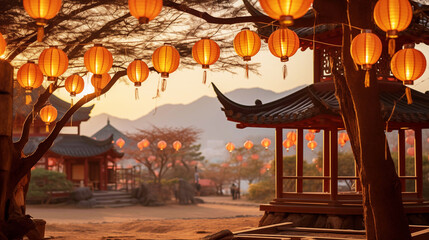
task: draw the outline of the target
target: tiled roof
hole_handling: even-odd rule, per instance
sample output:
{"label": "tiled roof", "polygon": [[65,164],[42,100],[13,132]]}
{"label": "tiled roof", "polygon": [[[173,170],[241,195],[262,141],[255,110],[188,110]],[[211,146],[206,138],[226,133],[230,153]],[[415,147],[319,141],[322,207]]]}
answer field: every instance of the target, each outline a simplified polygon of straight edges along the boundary
{"label": "tiled roof", "polygon": [[[25,104],[25,95],[23,89],[20,87],[16,87],[14,90],[14,117],[17,113],[25,116],[29,113],[33,106],[34,102],[32,104],[28,105]],[[57,109],[58,113],[57,120],[61,119],[69,108],[70,108],[71,104],[65,101],[64,101],[52,94],[49,99],[49,102]],[[93,105],[86,107],[82,107],[76,111],[73,115],[72,121],[75,122],[85,121],[89,120],[90,116],[89,116],[94,106]],[[39,96],[45,91],[45,88],[41,87],[33,90],[31,94],[32,100],[36,101]]]}
{"label": "tiled roof", "polygon": [[121,138],[127,143],[131,142],[131,141],[128,137],[113,126],[110,124],[110,120],[108,120],[106,125],[101,129],[91,136],[94,138],[99,140],[103,140],[112,136],[115,141]]}
{"label": "tiled roof", "polygon": [[[338,102],[335,96],[334,86],[332,82],[323,82],[310,85],[296,92],[275,101],[269,103],[250,106],[241,105],[229,99],[219,91],[215,85],[213,85],[219,101],[223,106],[223,110],[228,120],[240,123],[237,127],[261,127],[308,128],[343,127]],[[389,126],[393,128],[418,125],[422,127],[429,127],[429,94],[425,94],[412,89],[413,104],[408,105],[405,97],[398,101],[405,92],[405,87],[399,83],[391,82],[380,82],[380,101],[382,113],[386,122],[389,118],[396,100],[397,102],[394,112],[389,122]]]}
{"label": "tiled roof", "polygon": [[[106,139],[101,141],[90,138],[86,136],[76,135],[63,134],[58,136],[54,143],[47,153],[49,153],[65,157],[72,157],[79,158],[100,156],[105,154],[109,155],[114,158],[121,158],[124,154],[116,150],[113,143],[112,144],[113,138],[112,136]],[[24,154],[28,155],[35,151],[39,143],[44,140],[44,137],[32,137],[27,144],[24,149]]]}

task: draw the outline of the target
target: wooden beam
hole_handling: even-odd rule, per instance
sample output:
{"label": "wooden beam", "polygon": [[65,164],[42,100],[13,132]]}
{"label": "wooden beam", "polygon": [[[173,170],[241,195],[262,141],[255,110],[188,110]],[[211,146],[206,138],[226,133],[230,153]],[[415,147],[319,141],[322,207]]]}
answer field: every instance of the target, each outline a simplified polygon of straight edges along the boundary
{"label": "wooden beam", "polygon": [[426,229],[411,233],[412,239],[413,240],[425,240],[429,239],[429,228],[426,228]]}
{"label": "wooden beam", "polygon": [[275,195],[277,199],[282,198],[283,190],[283,144],[282,146],[283,138],[283,129],[281,128],[276,128],[275,135],[275,171],[276,175],[275,188]]}
{"label": "wooden beam", "polygon": [[[406,170],[405,161],[405,130],[403,129],[399,129],[398,132],[398,170],[399,176],[404,176],[406,175],[405,168]],[[406,188],[405,179],[400,179],[402,192],[406,192]]]}
{"label": "wooden beam", "polygon": [[84,160],[84,186],[87,187],[88,187],[88,170],[89,172],[88,160],[86,157]]}
{"label": "wooden beam", "polygon": [[414,147],[415,155],[415,175],[417,178],[415,184],[415,189],[417,193],[418,197],[422,202],[423,198],[423,172],[422,167],[423,169],[422,156],[423,152],[422,145],[422,129],[418,128],[419,129],[414,129],[415,135],[415,143]]}
{"label": "wooden beam", "polygon": [[[330,143],[329,139],[330,133],[328,129],[324,129],[323,132],[323,176],[325,177],[329,177],[330,175]],[[323,182],[323,192],[330,192],[330,179],[324,179]]]}
{"label": "wooden beam", "polygon": [[296,192],[298,193],[302,193],[303,191],[303,181],[301,177],[303,176],[303,152],[304,154],[303,147],[304,140],[303,137],[303,129],[301,128],[297,130],[296,150],[296,176],[298,177],[297,181],[296,179]]}
{"label": "wooden beam", "polygon": [[330,157],[331,161],[330,168],[331,180],[330,184],[331,194],[331,198],[332,202],[337,200],[338,190],[338,133],[337,129],[331,129],[330,134]]}

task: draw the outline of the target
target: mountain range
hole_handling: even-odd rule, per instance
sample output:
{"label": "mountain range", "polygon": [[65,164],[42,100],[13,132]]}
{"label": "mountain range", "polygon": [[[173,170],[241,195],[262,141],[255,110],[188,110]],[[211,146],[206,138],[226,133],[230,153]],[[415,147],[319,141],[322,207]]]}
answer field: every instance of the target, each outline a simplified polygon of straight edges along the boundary
{"label": "mountain range", "polygon": [[[202,146],[201,150],[206,157],[213,161],[221,161],[226,153],[225,144],[230,141],[237,146],[241,146],[245,140],[249,139],[258,144],[265,137],[269,138],[274,142],[274,129],[256,128],[237,129],[234,123],[226,120],[225,114],[221,109],[221,105],[216,97],[204,96],[188,104],[168,104],[160,106],[154,111],[143,116],[135,120],[131,120],[112,116],[106,113],[92,117],[81,125],[81,134],[90,136],[100,129],[106,124],[108,119],[113,126],[124,133],[131,133],[139,129],[146,129],[154,125],[158,127],[192,127],[202,130],[200,137],[200,142]],[[278,93],[260,88],[238,89],[224,94],[232,100],[243,105],[254,105],[256,99],[261,100],[264,104],[288,95],[304,87],[302,86],[286,91]]]}

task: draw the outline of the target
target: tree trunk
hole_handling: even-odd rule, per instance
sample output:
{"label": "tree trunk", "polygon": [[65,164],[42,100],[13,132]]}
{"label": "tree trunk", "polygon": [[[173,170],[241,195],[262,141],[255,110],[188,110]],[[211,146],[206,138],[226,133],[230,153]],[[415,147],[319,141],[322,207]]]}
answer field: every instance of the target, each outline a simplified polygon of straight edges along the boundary
{"label": "tree trunk", "polygon": [[[347,130],[352,137],[350,139],[357,164],[360,168],[360,177],[362,184],[362,188],[365,223],[369,240],[402,240],[411,239],[409,228],[402,204],[402,199],[400,183],[387,145],[380,105],[379,90],[374,70],[371,71],[370,88],[364,88],[364,78],[365,72],[361,70],[356,70],[350,54],[350,45],[351,41],[349,26],[344,26],[343,39],[342,58],[346,85],[343,90],[349,90],[349,97],[337,96],[341,106],[345,106],[351,102],[345,102],[351,98],[353,107],[353,111],[346,111],[342,113]],[[349,9],[351,25],[360,28],[374,29],[375,27],[372,21],[372,11],[367,11],[375,6],[375,0],[355,0],[350,2],[350,9]],[[336,78],[336,85],[343,79]]]}

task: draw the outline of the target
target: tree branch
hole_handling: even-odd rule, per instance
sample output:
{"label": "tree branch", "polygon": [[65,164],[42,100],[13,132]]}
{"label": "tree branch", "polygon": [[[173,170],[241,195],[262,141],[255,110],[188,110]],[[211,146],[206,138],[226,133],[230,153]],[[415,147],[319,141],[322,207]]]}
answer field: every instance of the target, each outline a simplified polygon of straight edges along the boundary
{"label": "tree branch", "polygon": [[[11,176],[12,176],[11,182],[16,185],[16,184],[38,161],[50,148],[62,129],[67,123],[73,114],[80,108],[85,104],[97,97],[96,93],[91,93],[83,97],[72,107],[68,110],[60,120],[56,123],[54,128],[47,138],[42,142],[38,146],[34,153],[16,162],[13,167]],[[100,93],[103,94],[110,90],[111,87],[116,83],[118,79],[126,75],[126,71],[119,71],[113,76],[111,81],[107,85]]]}

